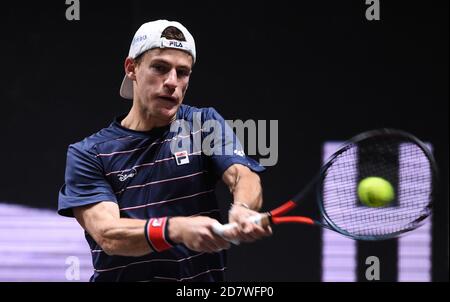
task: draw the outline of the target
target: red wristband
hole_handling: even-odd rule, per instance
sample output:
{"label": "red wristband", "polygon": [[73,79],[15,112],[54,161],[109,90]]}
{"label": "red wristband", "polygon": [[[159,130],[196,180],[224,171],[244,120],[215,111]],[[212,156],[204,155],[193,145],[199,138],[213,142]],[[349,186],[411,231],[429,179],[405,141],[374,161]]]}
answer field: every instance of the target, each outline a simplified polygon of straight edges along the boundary
{"label": "red wristband", "polygon": [[145,231],[146,238],[148,242],[155,251],[160,252],[168,249],[172,247],[167,237],[167,231],[166,231],[168,224],[168,217],[162,217],[158,218],[152,218],[148,220],[146,224]]}

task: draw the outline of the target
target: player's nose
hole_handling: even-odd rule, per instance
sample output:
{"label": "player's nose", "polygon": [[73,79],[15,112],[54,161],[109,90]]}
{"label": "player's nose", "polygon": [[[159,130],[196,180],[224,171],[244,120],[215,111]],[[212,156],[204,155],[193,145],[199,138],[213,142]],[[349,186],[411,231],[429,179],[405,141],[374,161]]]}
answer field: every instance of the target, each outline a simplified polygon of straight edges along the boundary
{"label": "player's nose", "polygon": [[175,89],[177,86],[178,85],[177,80],[178,80],[177,73],[175,69],[173,69],[168,72],[168,73],[164,83],[167,87],[171,89]]}

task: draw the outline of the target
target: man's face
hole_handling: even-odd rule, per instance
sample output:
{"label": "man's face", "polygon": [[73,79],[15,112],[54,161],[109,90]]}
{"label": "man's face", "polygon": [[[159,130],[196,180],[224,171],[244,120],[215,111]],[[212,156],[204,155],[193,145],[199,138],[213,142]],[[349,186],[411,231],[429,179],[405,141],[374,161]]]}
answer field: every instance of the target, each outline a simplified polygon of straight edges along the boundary
{"label": "man's face", "polygon": [[193,60],[189,54],[183,51],[174,49],[154,49],[145,53],[139,64],[136,65],[135,70],[136,81],[134,83],[134,91],[139,107],[148,117],[153,119],[163,125],[171,122],[183,100],[188,86]]}

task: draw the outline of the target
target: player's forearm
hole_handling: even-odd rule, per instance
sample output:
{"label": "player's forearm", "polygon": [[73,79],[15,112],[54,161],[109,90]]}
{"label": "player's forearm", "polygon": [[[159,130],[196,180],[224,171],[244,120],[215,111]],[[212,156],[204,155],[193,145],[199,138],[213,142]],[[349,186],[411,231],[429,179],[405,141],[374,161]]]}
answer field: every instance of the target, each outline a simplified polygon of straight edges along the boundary
{"label": "player's forearm", "polygon": [[240,171],[235,179],[235,181],[231,191],[232,191],[233,197],[234,202],[240,202],[244,203],[252,209],[258,211],[262,206],[262,190],[260,178],[257,174],[250,171]]}
{"label": "player's forearm", "polygon": [[[229,248],[229,243],[219,236],[212,233],[212,225],[219,222],[209,217],[201,216],[195,217],[171,217],[169,225],[166,223],[168,240],[173,244],[185,244],[188,249],[200,252],[216,252],[223,249]],[[129,256],[142,256],[154,252],[147,241],[145,229],[151,226],[152,221],[147,225],[145,220],[129,219],[118,219],[113,221],[108,225],[104,226],[105,228],[101,236],[100,244],[105,252],[110,255]],[[161,242],[150,238],[153,247],[160,252]],[[164,248],[171,248],[170,244]]]}
{"label": "player's forearm", "polygon": [[151,253],[152,251],[145,237],[145,228],[146,220],[121,218],[104,223],[106,224],[101,227],[99,242],[98,243],[106,253],[110,255],[129,256],[134,256],[136,257],[145,255]]}

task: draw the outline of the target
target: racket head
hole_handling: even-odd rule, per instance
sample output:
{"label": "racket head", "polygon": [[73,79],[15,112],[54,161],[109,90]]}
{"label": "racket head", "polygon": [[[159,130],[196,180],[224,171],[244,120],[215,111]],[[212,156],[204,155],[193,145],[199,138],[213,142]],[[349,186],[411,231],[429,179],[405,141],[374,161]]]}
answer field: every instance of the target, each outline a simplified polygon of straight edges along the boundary
{"label": "racket head", "polygon": [[[365,132],[354,137],[348,141],[335,152],[321,169],[317,184],[317,199],[324,224],[333,230],[353,239],[360,240],[383,240],[398,237],[407,232],[417,228],[423,224],[432,211],[432,201],[436,191],[438,179],[438,172],[434,158],[428,147],[416,137],[404,131],[395,129],[378,129]],[[380,176],[395,184],[395,196],[393,201],[388,205],[376,208],[363,205],[357,195],[357,187],[360,180],[370,176]]]}

